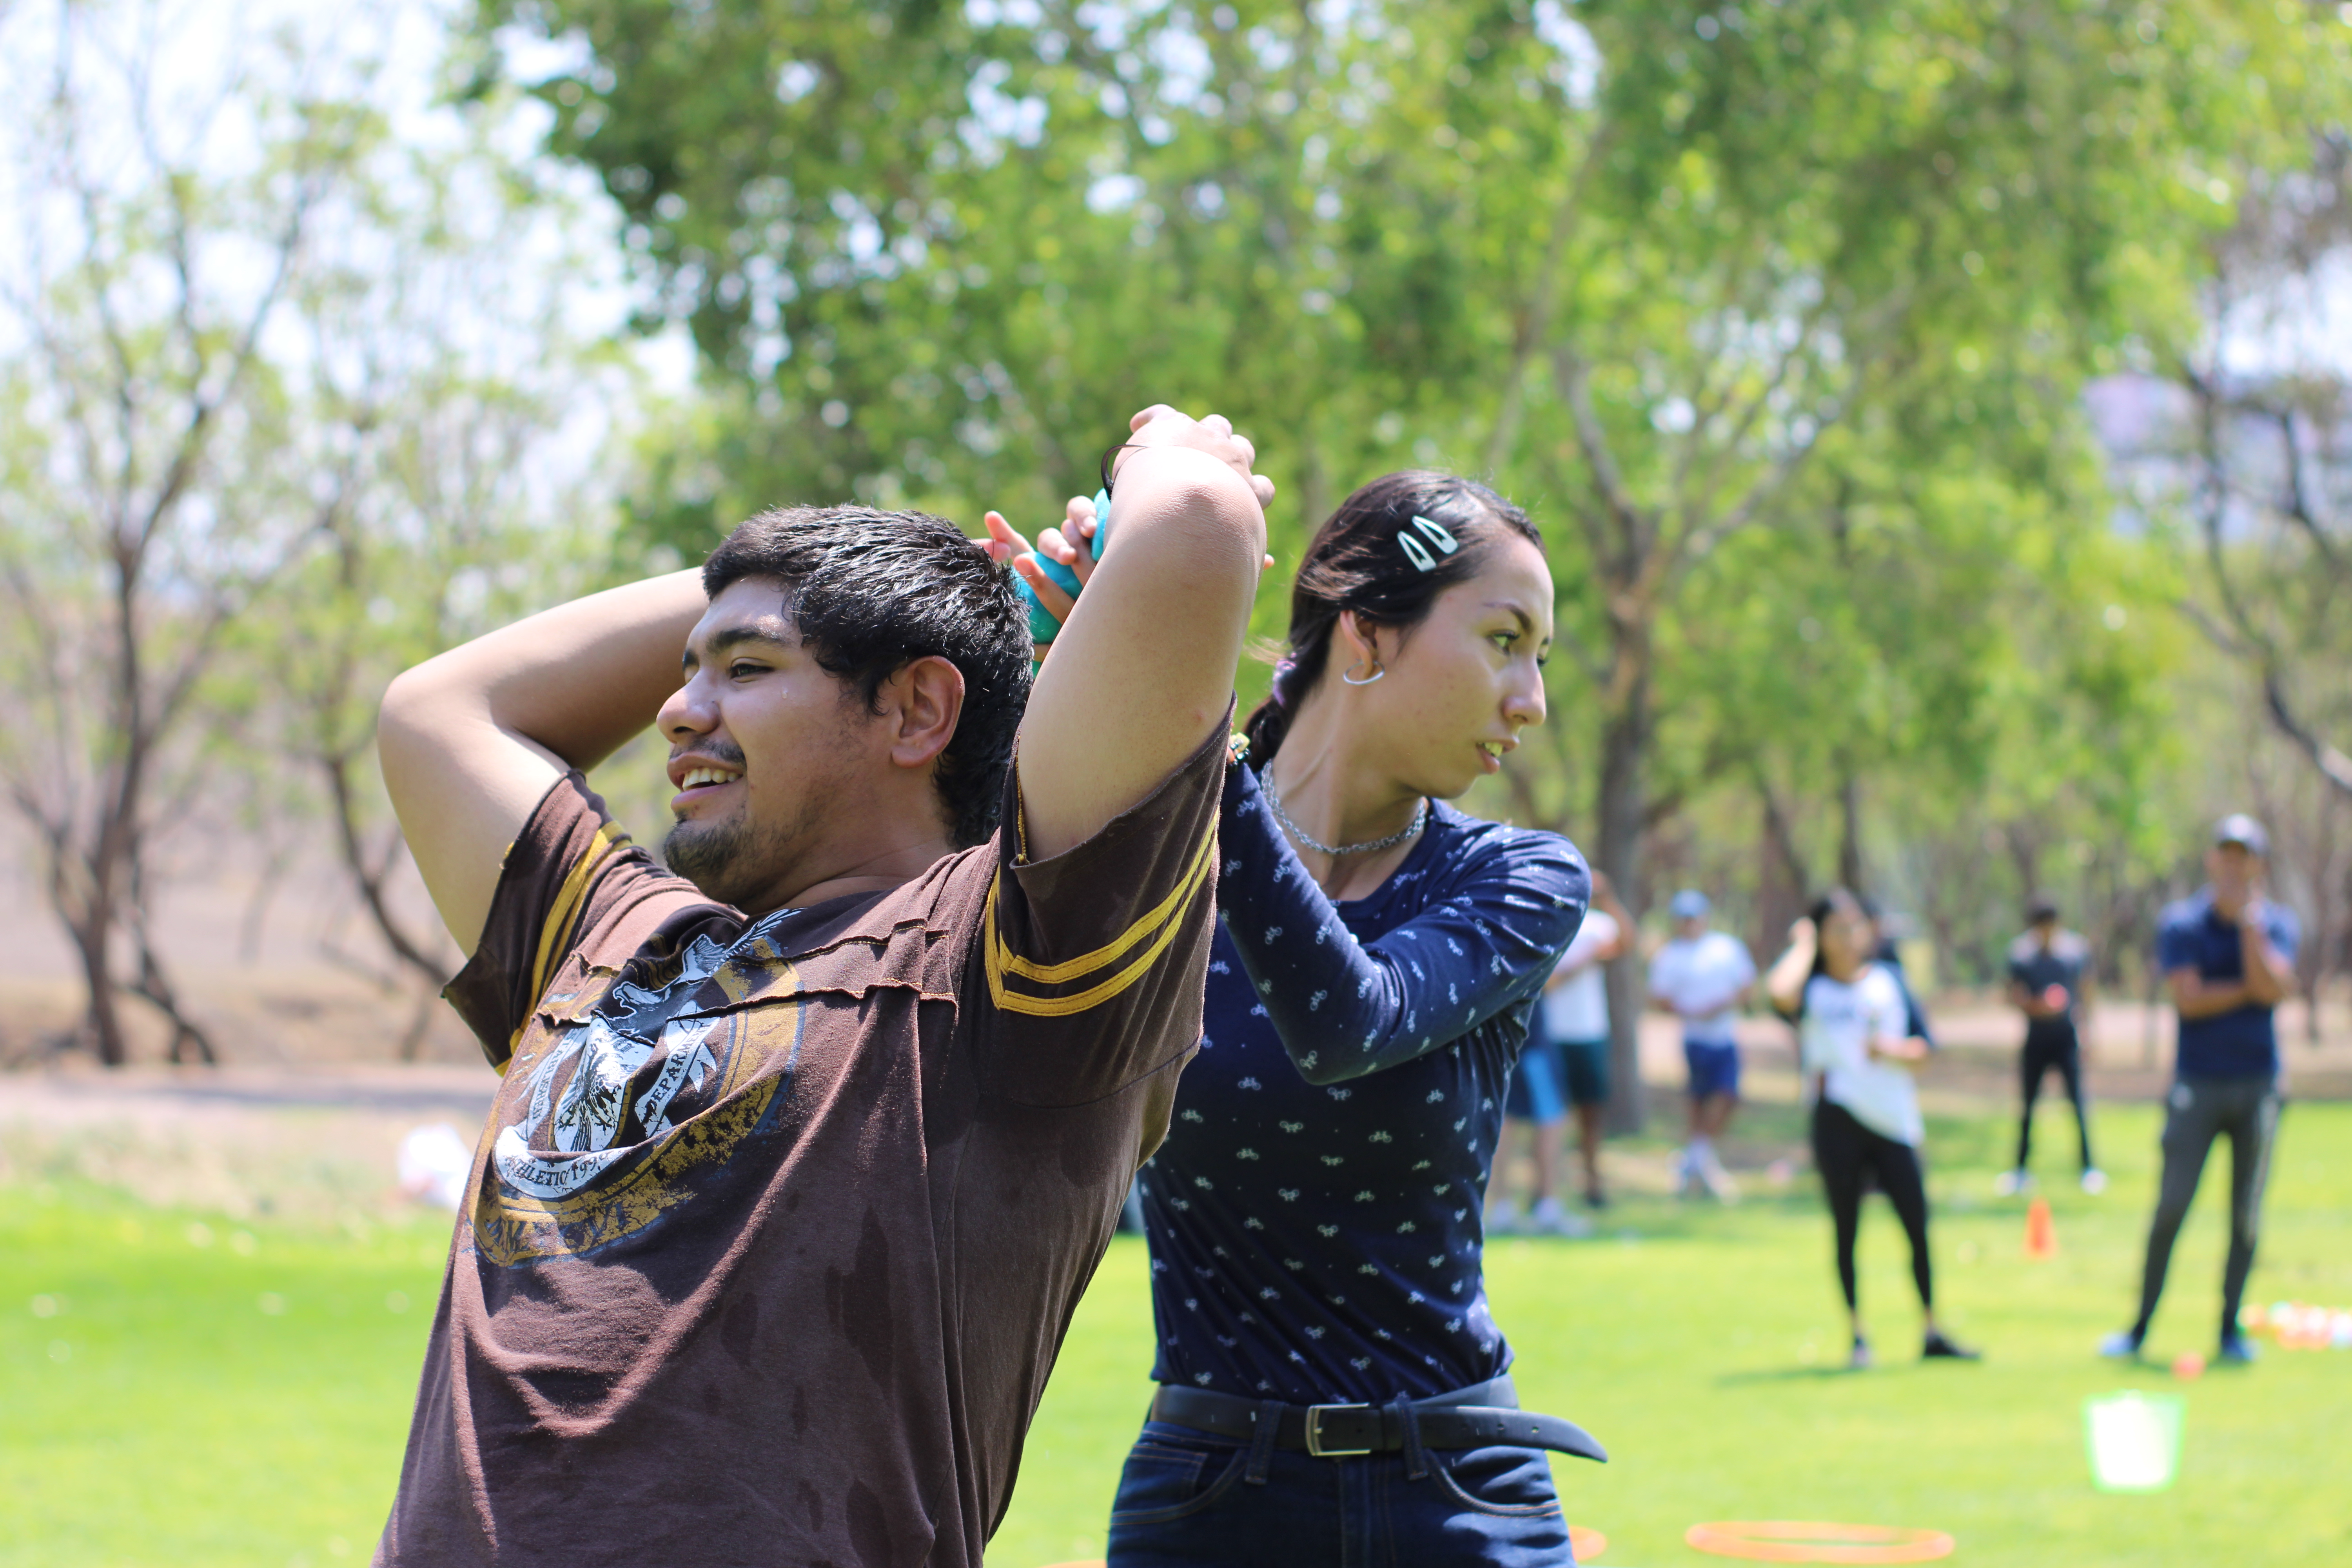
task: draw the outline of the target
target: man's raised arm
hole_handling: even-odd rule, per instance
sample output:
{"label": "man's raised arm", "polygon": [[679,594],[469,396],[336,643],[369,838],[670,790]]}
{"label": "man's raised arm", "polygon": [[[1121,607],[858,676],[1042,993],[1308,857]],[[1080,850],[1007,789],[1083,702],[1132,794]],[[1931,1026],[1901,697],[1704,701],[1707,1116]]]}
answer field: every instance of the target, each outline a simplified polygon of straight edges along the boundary
{"label": "man's raised arm", "polygon": [[680,652],[707,604],[697,570],[688,569],[573,601],[486,635],[408,670],[393,682],[383,703],[377,739],[384,780],[406,840],[446,928],[469,957],[479,940],[499,879],[504,855],[549,789],[568,768],[590,768],[649,725],[680,682]]}
{"label": "man's raised arm", "polygon": [[1221,417],[1197,422],[1157,405],[1135,416],[1133,440],[1115,480],[1115,529],[1037,679],[1023,722],[1018,756],[1029,859],[1042,859],[1079,844],[1144,797],[1194,752],[1227,712],[1265,548],[1264,506],[1272,484],[1250,473],[1255,453]]}

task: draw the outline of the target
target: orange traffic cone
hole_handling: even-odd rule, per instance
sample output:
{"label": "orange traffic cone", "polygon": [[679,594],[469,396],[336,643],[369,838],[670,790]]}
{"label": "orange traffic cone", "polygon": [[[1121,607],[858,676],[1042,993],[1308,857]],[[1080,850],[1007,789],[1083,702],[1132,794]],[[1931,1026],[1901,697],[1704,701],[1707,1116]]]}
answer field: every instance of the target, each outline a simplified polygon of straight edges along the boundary
{"label": "orange traffic cone", "polygon": [[2058,1250],[2051,1210],[2046,1199],[2038,1196],[2031,1202],[2027,1215],[2024,1249],[2026,1258],[2034,1260],[2045,1260],[2055,1257]]}

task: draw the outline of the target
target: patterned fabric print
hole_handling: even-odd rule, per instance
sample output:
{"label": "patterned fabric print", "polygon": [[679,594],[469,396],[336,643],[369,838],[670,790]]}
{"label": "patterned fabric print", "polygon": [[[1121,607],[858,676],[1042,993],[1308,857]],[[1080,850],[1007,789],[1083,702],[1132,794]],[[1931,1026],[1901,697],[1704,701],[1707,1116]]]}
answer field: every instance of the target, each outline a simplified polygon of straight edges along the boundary
{"label": "patterned fabric print", "polygon": [[1297,1402],[1351,1402],[1438,1394],[1500,1374],[1511,1357],[1484,1297],[1481,1208],[1506,1090],[1541,984],[1583,919],[1590,878],[1577,849],[1560,837],[1480,821],[1440,805],[1406,863],[1371,898],[1336,907],[1314,884],[1274,821],[1248,769],[1228,773],[1221,822],[1220,926],[1211,963],[1202,1047],[1181,1081],[1171,1131],[1141,1176],[1158,1334],[1156,1380]]}
{"label": "patterned fabric print", "polygon": [[[488,1260],[503,1266],[560,1254],[577,1254],[640,1234],[688,1200],[747,1141],[757,1142],[772,1130],[769,1113],[788,1079],[800,1041],[803,1007],[791,997],[797,973],[773,938],[796,911],[781,910],[764,918],[726,946],[698,934],[677,956],[656,965],[635,961],[612,984],[554,994],[525,1030],[501,1093],[488,1164],[472,1210],[475,1244]],[[738,1012],[754,995],[765,1005]]]}

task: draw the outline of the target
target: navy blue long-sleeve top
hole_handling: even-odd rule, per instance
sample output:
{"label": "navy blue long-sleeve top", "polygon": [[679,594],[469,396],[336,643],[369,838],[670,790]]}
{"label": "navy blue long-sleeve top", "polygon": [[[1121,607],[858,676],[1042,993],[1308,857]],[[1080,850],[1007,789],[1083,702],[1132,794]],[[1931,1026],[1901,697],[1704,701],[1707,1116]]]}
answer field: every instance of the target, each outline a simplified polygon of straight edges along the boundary
{"label": "navy blue long-sleeve top", "polygon": [[1253,772],[1229,772],[1221,822],[1220,926],[1210,964],[1202,1048],[1183,1074],[1169,1136],[1141,1173],[1157,1334],[1156,1380],[1296,1403],[1378,1402],[1444,1394],[1501,1374],[1512,1355],[1487,1307],[1482,1280],[1482,1204],[1509,1077],[1525,1039],[1532,1001],[1583,918],[1591,883],[1582,856],[1561,836],[1486,822],[1434,802],[1421,837],[1396,873],[1369,898],[1336,905],[1313,881],[1273,817]]}

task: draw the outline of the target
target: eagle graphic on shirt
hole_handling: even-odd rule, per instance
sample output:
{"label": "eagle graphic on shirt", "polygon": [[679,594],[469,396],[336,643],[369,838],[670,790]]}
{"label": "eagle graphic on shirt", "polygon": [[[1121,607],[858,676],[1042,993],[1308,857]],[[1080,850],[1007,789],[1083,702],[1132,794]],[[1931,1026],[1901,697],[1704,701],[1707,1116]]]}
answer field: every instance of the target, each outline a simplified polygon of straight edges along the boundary
{"label": "eagle graphic on shirt", "polygon": [[637,1236],[694,1195],[694,1174],[723,1163],[765,1122],[798,1047],[800,1012],[793,965],[764,939],[781,910],[724,946],[698,935],[674,959],[644,975],[572,992],[552,991],[525,1030],[492,1121],[496,1129],[472,1208],[475,1245],[488,1258],[504,1264],[588,1251]]}

